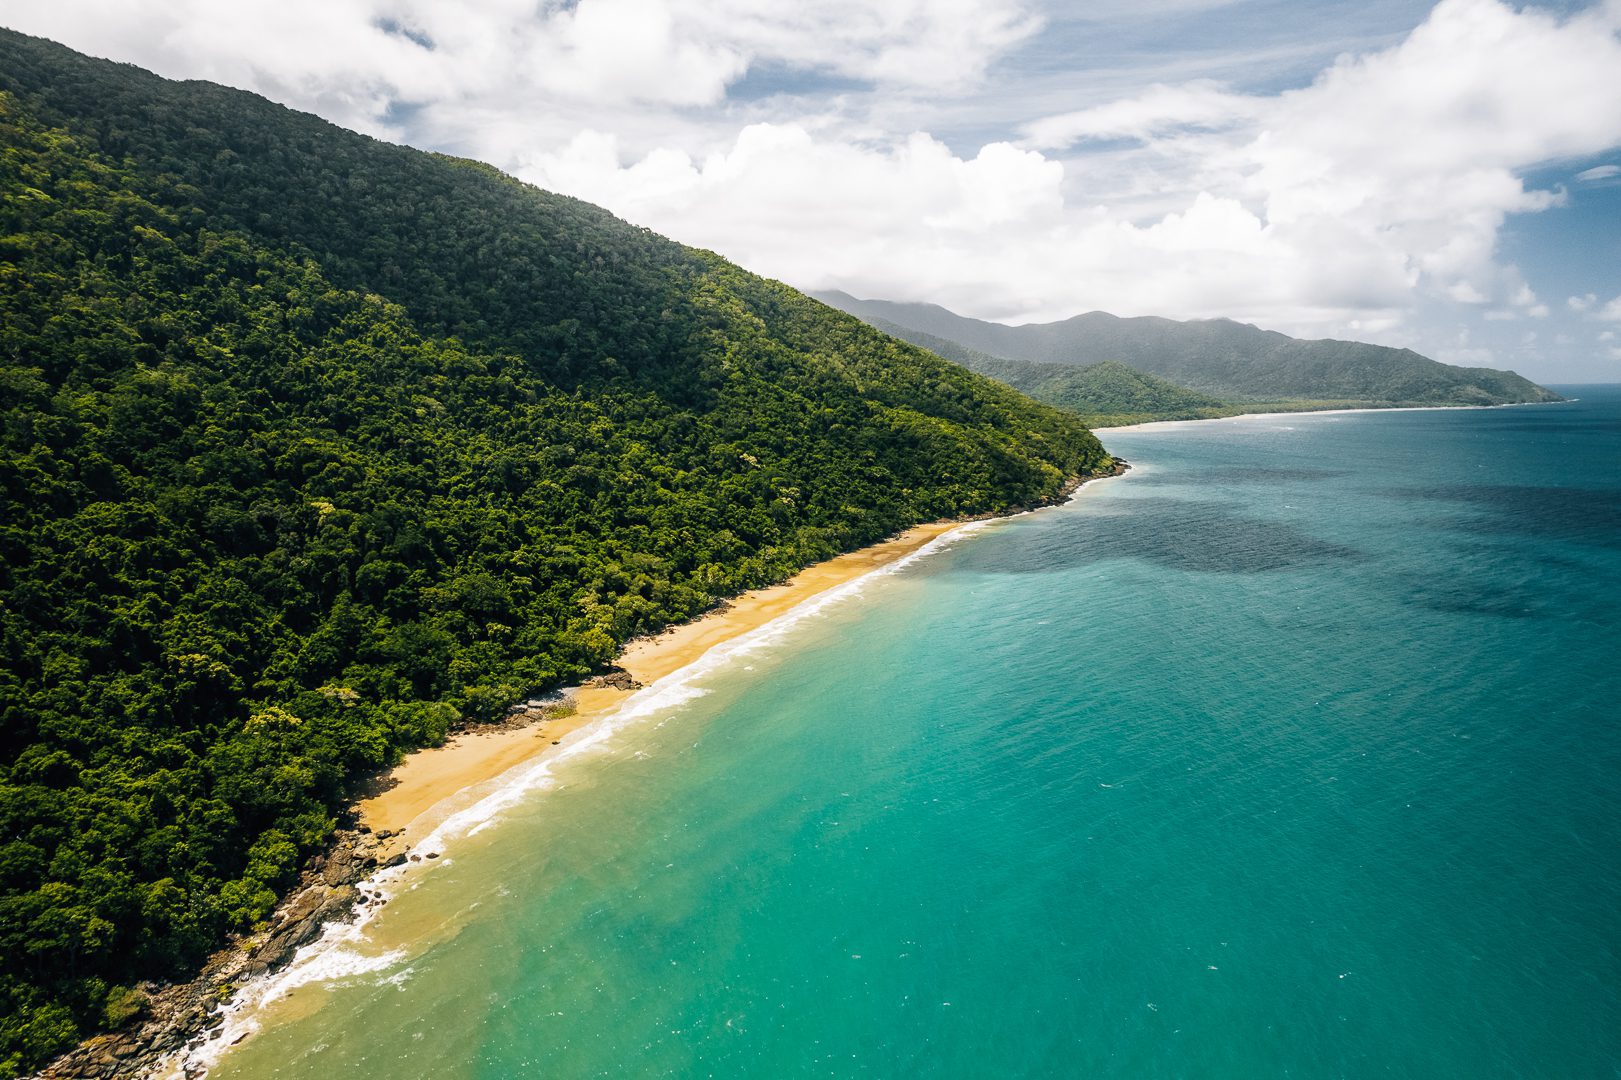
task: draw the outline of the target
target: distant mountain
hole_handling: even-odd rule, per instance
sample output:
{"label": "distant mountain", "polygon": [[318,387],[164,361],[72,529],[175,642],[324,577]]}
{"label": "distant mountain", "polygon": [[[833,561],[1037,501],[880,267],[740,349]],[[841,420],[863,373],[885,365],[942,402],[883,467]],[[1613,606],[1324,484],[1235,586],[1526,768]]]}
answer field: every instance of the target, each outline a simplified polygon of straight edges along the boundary
{"label": "distant mountain", "polygon": [[1182,322],[1156,317],[1123,318],[1095,311],[1058,322],[1012,326],[965,317],[935,305],[857,299],[841,292],[826,292],[816,298],[872,323],[878,319],[1004,359],[1085,366],[1110,359],[1214,397],[1237,403],[1313,402],[1352,405],[1482,405],[1561,400],[1560,396],[1512,372],[1446,365],[1409,350],[1338,340],[1303,340],[1225,319]]}
{"label": "distant mountain", "polygon": [[1209,418],[1243,411],[1240,407],[1137,370],[1113,360],[1084,366],[1008,359],[972,349],[954,341],[919,331],[877,317],[867,320],[876,329],[911,342],[982,375],[992,377],[1036,399],[1079,414],[1088,423],[1097,426],[1153,420]]}

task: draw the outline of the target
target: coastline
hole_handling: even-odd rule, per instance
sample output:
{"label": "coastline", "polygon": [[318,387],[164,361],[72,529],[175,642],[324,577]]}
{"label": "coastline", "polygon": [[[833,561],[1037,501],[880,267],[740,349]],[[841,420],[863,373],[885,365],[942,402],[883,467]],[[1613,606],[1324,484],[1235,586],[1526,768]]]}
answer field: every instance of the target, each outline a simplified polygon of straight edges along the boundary
{"label": "coastline", "polygon": [[[1286,1054],[1309,1070],[1350,990],[1377,1016],[1391,984],[1370,978],[1406,959],[1412,976],[1425,976],[1435,930],[1475,933],[1446,919],[1461,907],[1449,890],[1446,830],[1412,850],[1436,852],[1434,882],[1411,894],[1427,905],[1410,935],[1379,939],[1390,919],[1389,884],[1357,876],[1366,851],[1345,853],[1337,865],[1350,873],[1311,878],[1330,911],[1349,880],[1363,881],[1359,925],[1341,927],[1334,949],[1291,949],[1269,933],[1278,912],[1256,909],[1252,885],[1266,876],[1223,877],[1235,864],[1223,840],[1234,836],[1225,819],[1205,822],[1208,797],[1177,800],[1183,823],[1213,843],[1182,844],[1175,858],[1158,856],[1164,839],[1189,830],[1117,828],[1115,857],[1135,871],[1147,840],[1171,904],[1145,910],[1128,889],[1109,899],[1115,906],[1086,925],[1094,936],[1067,933],[1066,885],[1085,880],[1092,852],[1051,823],[1142,820],[1128,812],[1165,802],[1119,764],[1141,746],[1156,700],[1180,705],[1193,717],[1168,717],[1160,728],[1164,785],[1180,784],[1191,756],[1184,735],[1217,711],[1230,720],[1234,752],[1298,749],[1301,768],[1276,774],[1287,792],[1309,791],[1322,824],[1316,851],[1289,843],[1297,834],[1288,822],[1281,845],[1270,843],[1277,801],[1262,793],[1247,808],[1255,822],[1243,853],[1268,867],[1271,881],[1290,881],[1323,850],[1339,851],[1352,831],[1376,858],[1387,840],[1410,834],[1412,807],[1387,799],[1378,829],[1345,830],[1349,778],[1338,759],[1364,761],[1357,727],[1370,696],[1352,692],[1324,702],[1344,723],[1299,694],[1334,679],[1367,680],[1380,619],[1413,610],[1405,578],[1388,587],[1411,534],[1387,529],[1379,507],[1422,527],[1458,523],[1447,504],[1414,514],[1399,485],[1425,476],[1398,477],[1393,487],[1384,457],[1343,450],[1390,445],[1385,432],[1400,429],[1415,448],[1438,428],[1460,439],[1436,452],[1458,466],[1458,484],[1535,483],[1529,475],[1557,457],[1559,426],[1575,412],[1476,418],[1265,420],[1233,431],[1166,431],[1162,440],[1134,439],[1119,448],[1150,474],[1089,486],[1077,505],[1013,524],[991,525],[801,622],[777,644],[729,662],[706,683],[718,691],[690,707],[692,713],[644,720],[616,737],[612,761],[596,755],[571,765],[559,791],[540,792],[485,835],[452,850],[458,858],[448,871],[425,873],[422,899],[401,897],[383,913],[443,912],[441,925],[457,931],[392,968],[327,987],[307,986],[311,1014],[276,1008],[263,1016],[263,1030],[220,1059],[214,1075],[315,1071],[326,1057],[352,1062],[363,1055],[412,1073],[409,1041],[417,1029],[447,1072],[488,1048],[487,1072],[522,1073],[528,1044],[539,1072],[641,1059],[638,1052],[666,1034],[659,1013],[695,1023],[676,1035],[673,1064],[692,1061],[694,1039],[714,1032],[729,1060],[775,1063],[780,1072],[811,1038],[860,1031],[860,1050],[912,1020],[905,992],[932,1006],[916,1030],[936,1039],[955,1032],[956,1061],[974,1061],[974,1038],[984,1029],[1005,1033],[1005,1046],[1029,1041],[1026,1009],[982,1008],[1007,1003],[1010,987],[1023,1007],[1061,1000],[1066,969],[1045,961],[1055,941],[1101,940],[1120,950],[1099,966],[1112,977],[1118,970],[1147,974],[1113,980],[1108,1011],[1082,1004],[1100,1045],[1110,1046],[1112,1021],[1142,1015],[1132,1045],[1145,1060],[1170,1028],[1142,1003],[1151,996],[1167,1012],[1166,995],[1141,990],[1171,965],[1183,979],[1182,1002],[1220,999],[1249,969],[1285,958],[1319,1022]],[[1162,496],[1222,500],[1251,519],[1281,522],[1367,548],[1366,558],[1317,558],[1307,555],[1281,570],[1209,574],[1207,562],[1156,561],[1156,529],[1211,520],[1218,530],[1227,524],[1198,507],[1165,515]],[[1174,630],[1237,620],[1208,620],[1198,590],[1219,589],[1259,603],[1245,630],[1254,638],[1232,642],[1224,662],[1208,664],[1210,702],[1181,699],[1174,669],[1169,678],[1146,680],[1129,722],[1117,722],[1116,689],[1165,641],[1163,613],[1180,609]],[[1514,687],[1526,672],[1499,666],[1501,716],[1470,716],[1469,695],[1453,694],[1456,721],[1430,731],[1437,753],[1403,776],[1433,804],[1449,765],[1471,764],[1480,751],[1456,731],[1476,738],[1513,729]],[[1278,694],[1279,738],[1248,741],[1271,665],[1254,665],[1268,638],[1284,652],[1294,647],[1302,678]],[[1503,460],[1470,437],[1488,428],[1552,427],[1545,446],[1504,479],[1476,465]],[[1501,796],[1477,824],[1485,849],[1530,795],[1511,757],[1481,765],[1475,779],[1490,781],[1494,770]],[[752,1047],[722,1024],[756,1000],[813,1020],[779,1040],[770,1028]],[[1492,1003],[1500,1021],[1512,1022],[1549,953],[1518,952]],[[820,1012],[812,995],[827,987],[853,987],[858,995],[882,976],[886,1011],[869,1019],[859,1008]],[[1208,855],[1209,879],[1231,884],[1218,913],[1200,902],[1179,906],[1190,856]],[[976,963],[942,970],[900,959],[908,944],[972,941]],[[1446,616],[1464,636],[1483,623],[1503,629],[1503,643],[1538,635],[1548,619],[1486,618],[1468,609]],[[1310,595],[1340,600],[1342,582],[1360,580],[1374,605],[1318,606],[1298,618],[1302,562],[1317,576]],[[1000,816],[1007,799],[1024,792],[1062,791],[1081,814],[1044,815],[1045,797],[1028,802],[1030,814]],[[1436,688],[1422,669],[1391,699],[1390,716],[1429,708]],[[1484,914],[1503,942],[1520,941],[1523,913],[1489,904],[1464,909]],[[1309,631],[1330,644],[1349,629],[1370,628],[1354,660],[1292,637]],[[1165,912],[1176,910],[1182,940],[1201,942],[1208,956],[1166,958]],[[1063,722],[1090,707],[1110,711],[1057,757]],[[1108,609],[1116,626],[1138,622],[1144,636],[1129,642],[1099,624],[1095,614],[1127,592],[1138,598],[1129,609]],[[1489,1035],[1471,999],[1434,1014],[1444,1024]],[[1273,947],[1269,956],[1239,954],[1219,945],[1227,929],[1241,924],[1254,928],[1249,940]],[[1192,770],[1220,805],[1232,795],[1231,770]],[[1018,978],[1006,978],[1007,943],[1020,933],[1029,965]],[[1134,565],[1101,566],[1094,554],[1075,557],[1085,535]],[[1428,1017],[1429,979],[1409,980],[1406,1004]],[[1074,697],[1054,697],[1082,646],[1094,668],[1066,682]],[[1570,881],[1571,910],[1591,915],[1590,881]],[[1078,870],[1044,876],[1056,851],[1077,849]],[[1579,1015],[1588,996],[1579,984],[1567,993],[1556,1019]],[[1480,971],[1466,949],[1445,955],[1457,979]],[[1318,903],[1294,905],[1296,921],[1310,933],[1325,907]],[[1259,486],[1248,473],[1284,460],[1292,471]],[[1564,669],[1544,681],[1553,694],[1542,699],[1569,703]],[[1534,920],[1542,887],[1511,890]],[[1537,804],[1561,820],[1566,802],[1551,787]],[[1255,982],[1258,1014],[1277,1004],[1266,979]],[[981,993],[963,997],[960,986],[1000,982],[1002,997]],[[1002,923],[988,925],[976,897],[1000,904]],[[1348,507],[1369,528],[1337,533]],[[1406,1028],[1409,1047],[1427,1045],[1425,1023]],[[1030,1059],[1062,1072],[1064,1049]],[[1528,826],[1519,841],[1533,852],[1545,828]],[[1221,1015],[1208,1025],[1206,1045],[1221,1047]],[[1228,677],[1248,672],[1251,693],[1235,693]],[[1414,764],[1400,743],[1388,755],[1393,767]],[[1380,968],[1368,963],[1368,940],[1382,940]],[[868,779],[857,789],[840,782],[853,766]],[[1367,472],[1337,472],[1339,459],[1368,463]],[[1448,561],[1468,567],[1479,550],[1460,549]],[[1255,438],[1287,440],[1282,446],[1253,453]],[[1529,1040],[1525,1057],[1533,1071],[1543,1044]],[[1581,924],[1592,943],[1602,939],[1603,922]],[[1495,517],[1479,516],[1493,553]],[[1292,732],[1313,729],[1321,738],[1291,744]],[[407,922],[368,931],[401,937]],[[1046,626],[1051,608],[1079,613]],[[1001,891],[1012,883],[1037,883],[1028,894]],[[1556,640],[1538,659],[1544,662],[1570,643]],[[992,642],[997,656],[977,656],[976,642]],[[1531,581],[1507,565],[1500,581]],[[1147,543],[1129,547],[1123,533],[1144,533]],[[1572,957],[1557,936],[1550,945],[1560,959]],[[1400,671],[1402,653],[1374,671]],[[805,987],[795,995],[776,995],[778,985]],[[1184,588],[1167,596],[1162,583],[1180,580]],[[835,1053],[857,1045],[855,1038],[832,1044]],[[1362,433],[1356,445],[1340,441],[1352,429]],[[1458,805],[1481,805],[1467,790]]]}
{"label": "coastline", "polygon": [[639,692],[694,664],[718,648],[763,629],[814,600],[876,572],[889,569],[959,530],[1068,502],[1088,483],[1121,475],[1130,467],[1118,458],[1114,471],[1073,478],[1051,503],[1007,514],[918,524],[890,538],[806,567],[779,584],[747,591],[692,619],[627,642],[615,662],[619,674],[596,678],[561,692],[567,711],[558,716],[553,703],[532,703],[531,720],[491,730],[471,729],[457,734],[440,746],[416,751],[378,780],[378,793],[359,800],[355,808],[362,827],[389,842],[384,850],[391,856],[409,850],[414,838],[426,838],[456,814],[505,786],[506,779],[571,744],[571,736],[616,713]]}
{"label": "coastline", "polygon": [[630,677],[591,680],[565,692],[566,715],[547,715],[545,707],[534,710],[534,721],[490,730],[471,729],[455,735],[440,746],[416,751],[382,777],[378,793],[357,802],[360,824],[389,842],[388,854],[408,849],[413,839],[425,837],[455,813],[475,804],[508,774],[549,755],[575,733],[618,711],[636,692],[699,660],[714,648],[759,629],[815,597],[891,565],[969,523],[956,521],[921,524],[885,541],[810,566],[783,583],[745,593],[695,619],[628,642],[615,663]]}
{"label": "coastline", "polygon": [[[1072,478],[1049,502],[1002,514],[920,524],[878,543],[808,566],[780,584],[746,592],[689,621],[626,643],[611,674],[513,708],[505,725],[461,731],[439,746],[420,750],[372,781],[371,791],[350,804],[355,826],[338,829],[327,849],[310,860],[260,932],[221,947],[191,982],[140,988],[149,996],[142,1020],[129,1028],[91,1037],[34,1075],[38,1078],[141,1076],[203,1077],[220,1055],[258,1029],[254,1014],[298,986],[326,977],[323,958],[369,966],[394,962],[394,955],[363,959],[333,947],[352,942],[408,874],[441,857],[445,840],[472,833],[544,777],[554,760],[597,744],[616,730],[611,718],[664,708],[691,691],[683,684],[711,657],[723,658],[857,587],[864,578],[896,568],[958,533],[1072,501],[1092,481],[1120,476],[1131,466],[1117,457],[1113,470]],[[646,696],[646,708],[624,707]]]}
{"label": "coastline", "polygon": [[1579,399],[1569,398],[1556,401],[1514,402],[1489,405],[1429,405],[1407,406],[1351,407],[1346,408],[1247,413],[1239,413],[1227,416],[1171,420],[1156,420],[1124,425],[1090,428],[1096,436],[1125,431],[1156,430],[1171,426],[1194,424],[1209,424],[1245,420],[1350,414],[1355,413],[1380,413],[1422,411],[1482,410],[1569,404]]}

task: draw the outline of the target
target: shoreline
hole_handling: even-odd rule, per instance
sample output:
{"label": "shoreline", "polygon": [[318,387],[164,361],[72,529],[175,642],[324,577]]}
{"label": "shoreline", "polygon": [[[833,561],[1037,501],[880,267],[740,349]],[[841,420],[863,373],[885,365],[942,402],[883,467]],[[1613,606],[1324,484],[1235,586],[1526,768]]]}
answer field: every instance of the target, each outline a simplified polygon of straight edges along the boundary
{"label": "shoreline", "polygon": [[746,591],[689,620],[628,641],[614,662],[616,671],[559,692],[567,713],[546,715],[558,703],[538,700],[514,709],[516,713],[534,712],[530,721],[493,729],[471,729],[454,735],[442,745],[416,751],[378,779],[378,793],[354,803],[361,827],[394,842],[390,855],[410,836],[426,838],[456,814],[505,786],[504,780],[567,747],[575,735],[618,713],[634,697],[698,662],[716,650],[762,630],[811,602],[880,571],[891,570],[952,533],[1072,501],[1086,484],[1122,475],[1130,465],[1118,457],[1114,471],[1072,478],[1052,502],[1004,514],[918,524],[887,539],[805,567],[782,583]]}
{"label": "shoreline", "polygon": [[1124,425],[1090,428],[1097,435],[1126,431],[1151,430],[1176,425],[1217,423],[1227,421],[1367,413],[1383,413],[1417,411],[1446,411],[1503,409],[1532,406],[1553,406],[1573,403],[1579,399],[1568,398],[1557,401],[1516,402],[1488,405],[1438,405],[1349,407],[1345,408],[1248,413],[1239,413],[1228,416],[1169,420],[1156,420]]}
{"label": "shoreline", "polygon": [[[546,776],[553,762],[593,746],[620,729],[608,722],[617,716],[627,720],[680,701],[686,679],[703,672],[707,657],[722,660],[856,588],[866,577],[898,568],[937,544],[965,531],[1074,501],[1090,482],[1120,476],[1131,466],[1118,457],[1112,471],[1071,478],[1050,502],[1002,514],[920,524],[890,538],[804,568],[780,584],[748,591],[685,623],[627,642],[610,674],[512,708],[508,724],[465,729],[437,747],[421,749],[377,777],[348,805],[353,827],[338,829],[326,849],[311,858],[261,930],[218,949],[190,982],[140,988],[149,996],[143,1020],[125,1029],[91,1037],[34,1075],[38,1078],[153,1076],[192,1078],[204,1076],[220,1055],[258,1029],[254,1015],[295,987],[321,979],[321,956],[357,936],[407,873],[441,857],[447,840],[471,834]],[[645,695],[647,709],[624,709]]]}
{"label": "shoreline", "polygon": [[427,836],[459,811],[470,807],[502,785],[503,778],[555,753],[575,733],[618,712],[636,693],[691,665],[716,648],[762,628],[822,594],[889,567],[972,522],[954,521],[917,525],[890,539],[808,566],[783,583],[746,592],[691,620],[627,642],[615,663],[629,678],[599,677],[563,691],[564,715],[546,715],[547,706],[541,706],[530,721],[491,730],[470,729],[454,735],[442,745],[415,751],[380,779],[378,794],[359,800],[355,807],[360,825],[394,843]]}

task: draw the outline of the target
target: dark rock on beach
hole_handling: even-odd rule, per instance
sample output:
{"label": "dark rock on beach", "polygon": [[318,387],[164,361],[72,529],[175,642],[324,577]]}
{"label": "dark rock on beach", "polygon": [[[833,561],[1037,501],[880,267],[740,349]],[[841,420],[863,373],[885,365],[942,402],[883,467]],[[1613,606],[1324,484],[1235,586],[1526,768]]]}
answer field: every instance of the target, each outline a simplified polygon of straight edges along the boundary
{"label": "dark rock on beach", "polygon": [[641,686],[628,671],[618,668],[614,668],[605,673],[586,680],[582,685],[586,687],[594,687],[611,688],[627,691],[638,690]]}
{"label": "dark rock on beach", "polygon": [[61,1080],[144,1076],[185,1046],[201,1046],[204,1034],[224,1021],[219,1010],[242,981],[283,968],[302,946],[318,938],[326,924],[349,916],[359,895],[355,885],[381,865],[391,866],[406,862],[407,854],[383,852],[392,833],[372,834],[363,827],[338,831],[328,851],[311,858],[297,884],[259,932],[216,953],[196,980],[163,988],[143,984],[146,1000],[136,1020],[126,1029],[92,1038],[35,1075],[37,1080]]}

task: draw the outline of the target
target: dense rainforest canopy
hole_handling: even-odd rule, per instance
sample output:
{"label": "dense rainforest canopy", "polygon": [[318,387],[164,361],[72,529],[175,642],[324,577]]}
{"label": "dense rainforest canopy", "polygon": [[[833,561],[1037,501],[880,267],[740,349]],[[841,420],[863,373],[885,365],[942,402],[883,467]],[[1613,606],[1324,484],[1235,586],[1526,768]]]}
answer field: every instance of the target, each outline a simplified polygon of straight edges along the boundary
{"label": "dense rainforest canopy", "polygon": [[230,933],[251,930],[331,831],[355,781],[462,723],[498,718],[514,700],[604,667],[627,638],[697,614],[724,597],[922,520],[1007,510],[1053,498],[1067,478],[1107,467],[1107,455],[1080,422],[711,255],[669,242],[587,204],[534,190],[481,165],[384,144],[221,86],[174,82],[0,30],[0,1075],[23,1071],[126,1012],[132,984],[184,975]]}

